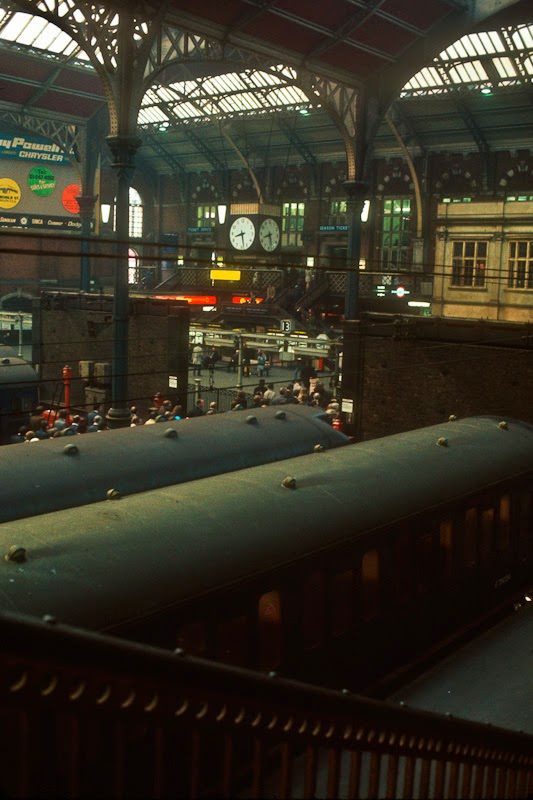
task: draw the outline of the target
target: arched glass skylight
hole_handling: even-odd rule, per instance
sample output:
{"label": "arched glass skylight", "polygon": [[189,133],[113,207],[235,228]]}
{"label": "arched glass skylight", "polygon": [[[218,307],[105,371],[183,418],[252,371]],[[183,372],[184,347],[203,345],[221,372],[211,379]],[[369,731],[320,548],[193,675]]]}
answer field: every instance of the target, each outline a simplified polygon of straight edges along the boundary
{"label": "arched glass skylight", "polygon": [[[177,82],[170,85],[155,85],[145,95],[138,120],[141,127],[169,127],[173,124],[262,113],[283,110],[308,110],[311,106],[309,99],[295,84],[295,72],[282,64],[269,71],[247,70],[208,77]],[[55,25],[38,16],[0,9],[0,41],[42,53],[43,57],[82,62],[89,68],[88,57],[78,44]],[[59,14],[71,7],[66,0],[60,0],[57,10]]]}
{"label": "arched glass skylight", "polygon": [[[75,41],[58,27],[41,17],[22,12],[16,12],[0,9],[0,40],[24,47],[39,51],[48,57],[60,57],[75,58],[81,61],[88,61],[88,56]],[[60,7],[66,3],[59,3]]]}
{"label": "arched glass skylight", "polygon": [[498,88],[530,84],[533,80],[533,24],[524,24],[517,27],[466,35],[440,53],[432,63],[415,74],[403,88],[400,97],[408,97],[441,94],[461,90],[486,92]]}
{"label": "arched glass skylight", "polygon": [[277,66],[274,71],[247,70],[209,77],[177,82],[164,86],[154,86],[144,96],[138,120],[140,126],[148,127],[154,125],[161,127],[177,122],[197,122],[211,118],[225,118],[253,114],[258,114],[289,109],[294,110],[308,109],[311,105],[308,97],[293,83],[295,76],[283,66]]}
{"label": "arched glass skylight", "polygon": [[[286,67],[277,67],[272,71],[248,70],[201,79],[178,82],[168,86],[154,86],[145,96],[138,122],[143,127],[158,126],[169,127],[172,123],[206,120],[214,116],[221,118],[247,114],[257,114],[286,109],[303,110],[310,107],[309,98],[295,86],[291,70]],[[490,91],[495,88],[527,84],[533,82],[533,24],[523,24],[498,30],[466,35],[449,46],[404,85],[400,97],[408,97],[443,94],[454,91]],[[43,58],[76,61],[90,69],[87,55],[78,44],[55,25],[38,16],[4,8],[0,10],[0,41],[16,47],[27,48],[42,54]],[[60,15],[72,9],[72,0],[57,0],[56,12]],[[45,0],[37,0],[36,5],[47,7]]]}

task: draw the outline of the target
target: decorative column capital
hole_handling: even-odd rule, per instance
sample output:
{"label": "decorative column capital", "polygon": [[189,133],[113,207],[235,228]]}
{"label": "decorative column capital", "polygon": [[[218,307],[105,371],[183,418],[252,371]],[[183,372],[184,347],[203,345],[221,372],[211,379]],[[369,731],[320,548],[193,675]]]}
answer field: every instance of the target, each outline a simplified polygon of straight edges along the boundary
{"label": "decorative column capital", "polygon": [[365,181],[349,180],[345,180],[343,184],[349,199],[357,200],[358,199],[364,200],[368,192],[368,185]]}
{"label": "decorative column capital", "polygon": [[117,168],[129,169],[133,170],[135,166],[135,156],[137,151],[143,142],[139,137],[129,136],[117,136],[111,135],[106,137],[106,141],[113,157],[112,167]]}
{"label": "decorative column capital", "polygon": [[348,180],[343,183],[343,185],[346,191],[348,207],[351,208],[356,216],[362,211],[363,205],[368,193],[368,185],[366,182],[354,180]]}
{"label": "decorative column capital", "polygon": [[79,214],[82,221],[91,221],[93,217],[94,213],[94,209],[98,196],[81,195],[76,197],[79,207]]}

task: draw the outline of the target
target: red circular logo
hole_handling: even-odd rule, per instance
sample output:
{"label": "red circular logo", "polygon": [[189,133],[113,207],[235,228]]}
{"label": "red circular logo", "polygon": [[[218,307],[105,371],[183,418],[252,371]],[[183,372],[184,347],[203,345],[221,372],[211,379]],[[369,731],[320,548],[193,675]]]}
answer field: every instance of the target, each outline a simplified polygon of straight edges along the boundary
{"label": "red circular logo", "polygon": [[81,195],[81,189],[79,185],[75,184],[70,184],[63,190],[62,197],[62,203],[64,207],[69,213],[78,214],[80,210],[78,202],[76,198]]}

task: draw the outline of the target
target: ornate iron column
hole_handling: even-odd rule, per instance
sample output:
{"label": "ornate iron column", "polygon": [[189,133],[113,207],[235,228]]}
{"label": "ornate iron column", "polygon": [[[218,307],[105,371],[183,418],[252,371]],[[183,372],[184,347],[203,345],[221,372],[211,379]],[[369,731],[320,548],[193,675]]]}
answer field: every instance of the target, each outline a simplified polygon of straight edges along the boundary
{"label": "ornate iron column", "polygon": [[348,196],[348,225],[347,256],[347,267],[344,316],[346,320],[358,319],[359,313],[359,268],[361,244],[361,215],[368,186],[363,181],[353,181],[346,181],[344,185]]}
{"label": "ornate iron column", "polygon": [[128,287],[129,216],[129,191],[135,167],[135,155],[141,143],[140,138],[129,136],[109,136],[106,140],[113,156],[112,166],[116,173],[116,240],[114,282],[112,379],[112,404],[105,419],[110,428],[127,427],[130,423],[130,414],[127,403],[128,399],[128,318],[129,314]]}
{"label": "ornate iron column", "polygon": [[82,292],[86,292],[90,291],[90,241],[91,229],[94,216],[94,207],[98,196],[81,195],[76,198],[80,209],[79,213],[81,222],[81,254],[80,277],[80,288]]}
{"label": "ornate iron column", "polygon": [[367,188],[363,181],[345,181],[348,198],[348,218],[347,265],[345,296],[345,320],[340,374],[341,382],[342,408],[341,415],[344,431],[359,441],[361,434],[362,400],[363,402],[364,353],[362,325],[359,318],[359,269],[361,242],[361,216]]}

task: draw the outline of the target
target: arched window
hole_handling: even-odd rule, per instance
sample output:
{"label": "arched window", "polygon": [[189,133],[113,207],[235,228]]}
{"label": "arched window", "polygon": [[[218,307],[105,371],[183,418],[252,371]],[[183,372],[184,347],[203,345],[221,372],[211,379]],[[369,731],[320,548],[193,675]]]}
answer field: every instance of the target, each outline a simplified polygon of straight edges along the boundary
{"label": "arched window", "polygon": [[[136,189],[129,187],[129,228],[128,232],[130,238],[141,238],[143,234],[143,206],[141,198]],[[117,198],[114,197],[112,209],[113,213],[113,231],[116,231],[116,214]]]}
{"label": "arched window", "polygon": [[133,238],[141,238],[143,234],[143,207],[140,195],[134,187],[130,187],[129,192],[129,236]]}
{"label": "arched window", "polygon": [[128,284],[131,286],[140,286],[139,256],[137,252],[130,247],[128,250]]}

